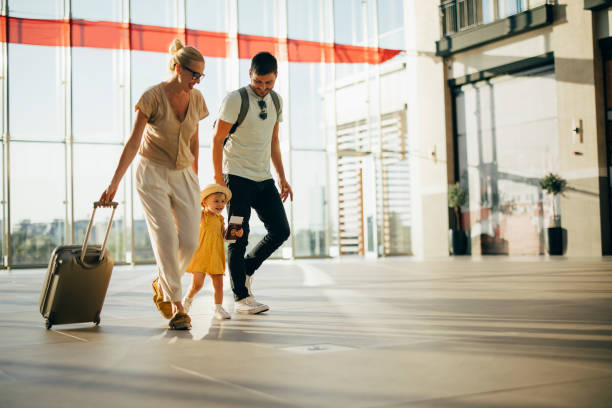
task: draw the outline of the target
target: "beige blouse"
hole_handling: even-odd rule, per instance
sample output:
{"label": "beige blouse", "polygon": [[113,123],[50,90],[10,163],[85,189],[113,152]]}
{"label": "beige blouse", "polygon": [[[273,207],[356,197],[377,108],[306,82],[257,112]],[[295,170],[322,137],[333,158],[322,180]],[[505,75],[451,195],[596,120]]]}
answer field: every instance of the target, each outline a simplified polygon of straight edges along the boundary
{"label": "beige blouse", "polygon": [[144,130],[143,139],[139,151],[140,155],[154,162],[172,169],[183,169],[191,165],[194,159],[189,144],[191,138],[197,129],[199,121],[209,115],[203,96],[198,89],[192,89],[189,98],[189,102],[185,118],[181,123],[172,109],[162,83],[147,88],[136,104],[135,109],[140,111],[149,118]]}

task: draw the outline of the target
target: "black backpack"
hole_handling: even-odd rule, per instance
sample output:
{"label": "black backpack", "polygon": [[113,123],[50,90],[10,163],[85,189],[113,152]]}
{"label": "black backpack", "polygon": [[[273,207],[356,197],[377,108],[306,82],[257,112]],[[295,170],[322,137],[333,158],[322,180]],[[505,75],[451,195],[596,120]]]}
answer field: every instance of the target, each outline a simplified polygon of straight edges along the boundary
{"label": "black backpack", "polygon": [[[239,113],[236,121],[233,125],[229,132],[228,137],[225,139],[224,144],[226,143],[230,135],[234,133],[241,124],[245,118],[247,114],[249,108],[249,104],[247,87],[243,87],[239,89],[241,97],[241,105]],[[274,91],[270,89],[270,94],[278,116],[282,113],[282,111],[278,94]]]}

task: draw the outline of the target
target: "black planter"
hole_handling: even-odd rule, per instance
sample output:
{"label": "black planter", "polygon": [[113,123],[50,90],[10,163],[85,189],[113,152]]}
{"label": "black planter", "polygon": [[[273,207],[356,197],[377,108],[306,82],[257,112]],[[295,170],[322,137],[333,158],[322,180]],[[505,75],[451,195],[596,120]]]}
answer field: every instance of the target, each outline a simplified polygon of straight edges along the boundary
{"label": "black planter", "polygon": [[562,255],[565,253],[567,246],[567,230],[561,227],[554,227],[550,228],[547,228],[547,239],[548,237],[547,245],[548,253],[551,255]]}
{"label": "black planter", "polygon": [[449,229],[449,241],[451,253],[453,255],[465,255],[467,252],[467,236],[465,232],[466,231],[454,229]]}

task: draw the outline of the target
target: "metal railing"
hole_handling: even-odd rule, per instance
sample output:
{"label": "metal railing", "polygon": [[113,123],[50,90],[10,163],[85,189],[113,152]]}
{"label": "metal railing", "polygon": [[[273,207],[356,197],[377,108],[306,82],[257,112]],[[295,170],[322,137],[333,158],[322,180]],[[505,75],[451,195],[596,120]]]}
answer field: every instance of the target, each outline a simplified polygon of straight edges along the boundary
{"label": "metal railing", "polygon": [[546,4],[553,4],[555,0],[505,0],[501,1],[497,0],[446,0],[441,2],[440,7],[440,15],[441,33],[442,37],[450,35],[473,27],[479,25],[511,16],[522,12],[526,10]]}
{"label": "metal railing", "polygon": [[440,10],[442,36],[446,36],[472,27],[481,24],[482,20],[479,16],[478,10],[481,8],[481,0],[448,0],[441,3]]}

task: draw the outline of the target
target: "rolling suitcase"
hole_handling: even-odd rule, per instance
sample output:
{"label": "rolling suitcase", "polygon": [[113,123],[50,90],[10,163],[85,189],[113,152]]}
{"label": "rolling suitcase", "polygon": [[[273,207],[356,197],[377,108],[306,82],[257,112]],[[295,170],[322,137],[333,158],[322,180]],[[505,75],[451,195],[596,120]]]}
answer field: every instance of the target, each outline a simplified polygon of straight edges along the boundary
{"label": "rolling suitcase", "polygon": [[[83,245],[66,245],[55,248],[51,256],[39,303],[41,313],[45,320],[45,326],[48,330],[55,324],[93,322],[98,326],[100,322],[100,315],[114,264],[113,258],[106,248],[106,244],[112,224],[113,217],[118,204],[114,202],[107,203],[95,202]],[[113,208],[102,246],[87,246],[93,224],[96,209],[103,205],[109,205]]]}

